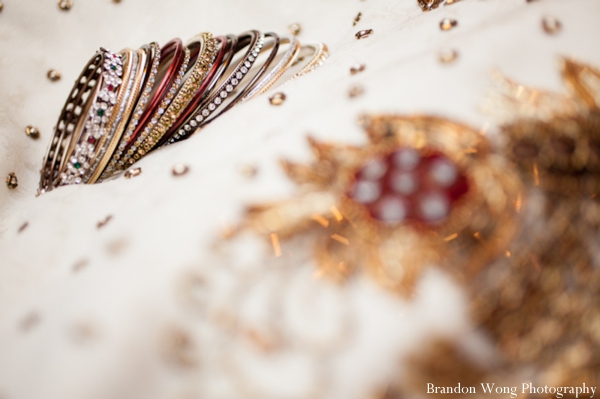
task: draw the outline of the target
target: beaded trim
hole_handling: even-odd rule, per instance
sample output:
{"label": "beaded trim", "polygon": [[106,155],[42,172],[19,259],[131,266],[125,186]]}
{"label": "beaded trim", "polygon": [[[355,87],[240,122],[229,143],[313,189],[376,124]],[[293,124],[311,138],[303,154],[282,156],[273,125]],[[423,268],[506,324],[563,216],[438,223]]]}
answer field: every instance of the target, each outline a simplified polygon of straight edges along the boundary
{"label": "beaded trim", "polygon": [[133,164],[142,157],[146,152],[142,149],[137,151],[139,147],[146,139],[165,111],[165,110],[175,96],[181,85],[189,64],[190,58],[190,51],[186,48],[183,62],[179,70],[177,79],[173,83],[165,97],[161,102],[159,107],[148,124],[136,139],[126,153],[123,154],[122,160],[118,161],[116,167],[120,170],[125,170],[128,166]]}
{"label": "beaded trim", "polygon": [[260,34],[259,38],[253,47],[226,80],[203,105],[196,113],[189,118],[178,132],[173,135],[165,145],[171,144],[177,141],[203,124],[210,115],[216,111],[222,103],[234,89],[244,78],[251,68],[264,44],[264,35]]}
{"label": "beaded trim", "polygon": [[100,49],[104,54],[104,60],[102,76],[102,86],[90,108],[87,117],[81,137],[83,139],[76,144],[73,152],[66,165],[66,169],[60,175],[60,181],[59,185],[80,184],[83,182],[83,176],[89,171],[91,164],[88,162],[94,157],[98,141],[102,139],[107,133],[106,128],[114,108],[117,102],[117,92],[122,83],[123,68],[122,55],[113,53],[105,49]]}
{"label": "beaded trim", "polygon": [[210,33],[202,33],[201,38],[204,44],[201,54],[199,54],[198,59],[191,74],[187,77],[183,86],[172,103],[152,131],[148,140],[144,141],[141,146],[141,150],[148,152],[155,146],[181,114],[192,99],[209,71],[216,56],[217,48],[215,40]]}
{"label": "beaded trim", "polygon": [[118,147],[109,163],[99,180],[103,180],[110,177],[114,173],[118,171],[117,164],[120,160],[122,155],[138,124],[140,119],[148,105],[151,92],[154,86],[156,76],[158,72],[158,68],[161,58],[161,49],[158,43],[152,42],[150,45],[150,53],[155,55],[151,61],[152,65],[151,70],[137,105],[133,113],[127,128],[119,143]]}

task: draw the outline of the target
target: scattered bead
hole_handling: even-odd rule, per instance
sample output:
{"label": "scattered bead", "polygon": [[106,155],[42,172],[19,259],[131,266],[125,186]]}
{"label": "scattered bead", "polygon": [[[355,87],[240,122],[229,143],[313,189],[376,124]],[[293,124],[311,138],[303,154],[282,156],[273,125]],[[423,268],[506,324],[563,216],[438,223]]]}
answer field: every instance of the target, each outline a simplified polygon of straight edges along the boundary
{"label": "scattered bead", "polygon": [[20,330],[23,332],[27,332],[36,326],[40,323],[41,319],[40,315],[36,312],[33,311],[23,318],[19,324]]}
{"label": "scattered bead", "polygon": [[440,29],[444,31],[446,31],[450,30],[458,25],[458,24],[457,20],[446,18],[440,22]]}
{"label": "scattered bead", "polygon": [[353,27],[354,26],[359,22],[362,16],[362,14],[360,11],[354,19],[353,23]]}
{"label": "scattered bead", "polygon": [[418,0],[419,4],[421,7],[422,11],[429,11],[434,9],[438,7],[440,3],[444,0]]}
{"label": "scattered bead", "polygon": [[362,86],[356,85],[351,87],[348,93],[349,97],[352,98],[356,97],[363,94],[364,93],[364,89]]}
{"label": "scattered bead", "polygon": [[364,39],[368,37],[374,33],[373,29],[365,29],[367,30],[362,30],[356,33],[355,36],[357,40]]}
{"label": "scattered bead", "polygon": [[126,177],[124,178],[130,179],[130,178],[139,176],[142,172],[142,169],[139,167],[135,167],[137,168],[132,168],[126,171],[124,175]]}
{"label": "scattered bead", "polygon": [[36,127],[29,125],[28,125],[25,130],[26,135],[31,138],[35,140],[36,140],[40,137],[40,133],[38,129]]}
{"label": "scattered bead", "polygon": [[547,34],[554,34],[558,33],[561,29],[562,25],[559,20],[553,17],[544,17],[542,21],[542,26],[544,30]]}
{"label": "scattered bead", "polygon": [[59,0],[58,2],[58,6],[61,10],[66,11],[70,10],[71,9],[73,4],[72,0]]}
{"label": "scattered bead", "polygon": [[29,223],[27,222],[23,223],[20,227],[19,226],[18,233],[21,233],[28,227]]}
{"label": "scattered bead", "polygon": [[184,175],[189,172],[189,168],[187,165],[181,164],[177,164],[173,166],[172,171],[173,176],[180,176]]}
{"label": "scattered bead", "polygon": [[121,3],[121,0],[112,0],[112,2],[117,4]]}
{"label": "scattered bead", "polygon": [[106,225],[113,217],[112,215],[109,215],[105,217],[106,218],[102,220],[97,223],[97,228],[100,229]]}
{"label": "scattered bead", "polygon": [[47,76],[49,80],[53,82],[57,81],[61,79],[61,73],[56,70],[52,69],[47,72]]}
{"label": "scattered bead", "polygon": [[289,24],[288,28],[291,34],[295,36],[299,35],[300,34],[302,29],[300,24],[296,23],[294,23],[290,25]]}
{"label": "scattered bead", "polygon": [[18,186],[18,180],[15,174],[16,173],[10,172],[12,173],[9,173],[6,179],[6,184],[9,189],[16,189]]}
{"label": "scattered bead", "polygon": [[78,261],[72,266],[72,272],[75,273],[79,272],[80,271],[86,267],[89,263],[90,262],[86,259],[82,259]]}
{"label": "scattered bead", "polygon": [[458,52],[455,50],[444,50],[439,53],[439,61],[443,64],[450,64],[456,61],[458,57]]}
{"label": "scattered bead", "polygon": [[2,12],[4,5],[1,1],[0,4],[0,12]]}
{"label": "scattered bead", "polygon": [[350,70],[351,75],[358,74],[356,73],[362,72],[365,70],[366,66],[365,64],[354,64],[350,69]]}
{"label": "scattered bead", "polygon": [[444,4],[444,6],[451,5],[456,3],[460,1],[461,0],[446,0]]}
{"label": "scattered bead", "polygon": [[247,178],[251,178],[256,176],[258,172],[258,170],[257,166],[250,164],[245,164],[240,167],[240,172],[243,176]]}
{"label": "scattered bead", "polygon": [[278,106],[282,104],[286,100],[286,96],[285,94],[281,92],[278,92],[274,94],[269,98],[269,102],[273,105]]}

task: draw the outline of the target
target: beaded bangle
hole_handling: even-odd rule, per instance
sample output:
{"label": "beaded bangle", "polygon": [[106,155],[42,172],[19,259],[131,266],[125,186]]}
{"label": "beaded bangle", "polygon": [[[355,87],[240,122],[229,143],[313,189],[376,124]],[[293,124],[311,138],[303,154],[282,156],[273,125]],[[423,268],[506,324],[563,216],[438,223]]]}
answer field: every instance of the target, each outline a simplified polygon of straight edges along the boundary
{"label": "beaded bangle", "polygon": [[126,88],[126,93],[121,106],[120,113],[106,139],[97,157],[92,165],[92,173],[87,182],[88,184],[92,184],[96,182],[105,168],[112,156],[129,122],[133,110],[137,103],[149,68],[148,61],[148,54],[144,48],[138,50],[134,55],[134,61],[132,69],[131,77]]}
{"label": "beaded bangle", "polygon": [[147,65],[148,73],[145,80],[145,85],[140,98],[132,115],[126,130],[121,138],[117,147],[109,163],[98,180],[101,181],[110,177],[113,173],[117,171],[116,166],[124,152],[134,133],[144,112],[148,106],[150,97],[155,81],[161,57],[161,50],[159,45],[155,41],[149,45],[148,67]]}
{"label": "beaded bangle", "polygon": [[177,76],[166,95],[162,100],[157,110],[148,124],[144,128],[140,134],[122,156],[122,160],[117,163],[116,167],[120,170],[124,170],[145,155],[146,151],[139,148],[145,140],[159,120],[172,100],[175,96],[181,85],[189,64],[190,57],[190,53],[189,49],[185,48],[183,62],[180,66]]}
{"label": "beaded bangle", "polygon": [[227,98],[237,85],[243,80],[254,63],[264,43],[264,35],[257,31],[249,31],[239,36],[235,53],[248,45],[248,50],[234,70],[219,87],[211,92],[208,97],[199,108],[181,127],[173,137],[166,142],[165,145],[174,143],[191,132],[205,121],[222,103]]}
{"label": "beaded bangle", "polygon": [[63,162],[63,157],[65,152],[65,148],[76,133],[75,128],[81,118],[85,113],[82,105],[88,103],[89,99],[101,84],[101,77],[105,55],[105,51],[99,51],[90,59],[77,79],[60,114],[58,121],[54,130],[53,137],[49,144],[42,164],[41,175],[38,191],[38,195],[51,190],[55,187],[55,181],[59,174],[60,167]]}
{"label": "beaded bangle", "polygon": [[289,43],[289,47],[275,67],[247,94],[243,97],[242,102],[246,102],[247,101],[256,95],[261,95],[270,89],[287,71],[294,62],[300,51],[300,42],[294,37],[290,38],[285,38],[281,39],[281,44]]}
{"label": "beaded bangle", "polygon": [[142,151],[146,153],[152,149],[175,122],[195,95],[212,64],[216,55],[216,48],[214,40],[211,33],[203,33],[192,40],[200,41],[201,49],[196,62],[191,72],[187,77],[182,87],[173,101],[155,126],[152,130],[148,138],[142,143],[138,153]]}
{"label": "beaded bangle", "polygon": [[108,129],[115,119],[117,114],[113,112],[122,99],[126,92],[121,87],[124,80],[127,81],[131,72],[133,53],[130,49],[124,50],[125,55],[112,53],[104,49],[105,54],[104,69],[101,76],[101,88],[92,102],[88,105],[89,109],[82,129],[77,129],[80,134],[74,136],[67,152],[68,156],[62,166],[58,185],[79,184],[84,181],[84,177],[91,167],[90,161],[95,157],[97,148],[101,147],[100,141],[104,141]]}

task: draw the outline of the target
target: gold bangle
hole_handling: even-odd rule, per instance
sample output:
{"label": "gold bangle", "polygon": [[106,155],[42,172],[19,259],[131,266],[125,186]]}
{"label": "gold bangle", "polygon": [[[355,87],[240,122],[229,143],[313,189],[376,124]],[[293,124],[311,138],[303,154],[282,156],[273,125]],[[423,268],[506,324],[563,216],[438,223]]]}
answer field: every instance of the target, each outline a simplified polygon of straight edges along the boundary
{"label": "gold bangle", "polygon": [[178,118],[192,99],[202,83],[214,60],[217,50],[215,41],[211,33],[205,32],[192,39],[191,42],[200,41],[201,48],[196,62],[193,69],[174,99],[150,133],[148,138],[142,143],[139,150],[143,150],[146,153],[150,151],[177,120]]}
{"label": "gold bangle", "polygon": [[304,67],[292,77],[285,82],[285,84],[293,80],[314,70],[323,64],[329,56],[329,51],[327,46],[323,43],[310,43],[302,46],[302,51],[306,48],[311,48],[314,50],[314,54]]}

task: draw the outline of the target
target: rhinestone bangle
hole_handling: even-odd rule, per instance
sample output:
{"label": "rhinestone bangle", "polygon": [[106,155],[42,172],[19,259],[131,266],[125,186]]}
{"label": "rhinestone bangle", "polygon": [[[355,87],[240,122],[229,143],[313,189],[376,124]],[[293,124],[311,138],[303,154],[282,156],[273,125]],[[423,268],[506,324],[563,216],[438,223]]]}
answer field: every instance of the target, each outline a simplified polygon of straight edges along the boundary
{"label": "rhinestone bangle", "polygon": [[128,84],[126,94],[121,107],[122,111],[120,116],[107,138],[97,158],[92,166],[92,173],[87,183],[92,184],[97,181],[111,158],[130,120],[133,110],[137,103],[149,68],[148,59],[150,58],[146,50],[142,48],[138,50],[134,55],[134,62],[132,72]]}
{"label": "rhinestone bangle", "polygon": [[211,93],[208,98],[194,115],[188,119],[178,131],[166,144],[171,144],[179,140],[183,137],[189,134],[200,125],[204,124],[206,120],[222,103],[245,77],[254,63],[264,43],[264,35],[256,31],[250,31],[250,32],[240,35],[237,52],[240,48],[244,48],[248,39],[250,39],[248,46],[248,50],[240,62],[233,71],[227,78],[224,83]]}
{"label": "rhinestone bangle", "polygon": [[189,64],[190,56],[190,51],[186,48],[184,51],[184,57],[183,62],[180,66],[179,71],[176,78],[160,104],[156,112],[148,124],[123,155],[122,160],[118,162],[116,166],[119,170],[123,170],[134,163],[147,153],[144,149],[139,148],[145,140],[159,120],[172,100],[175,96],[181,85]]}
{"label": "rhinestone bangle", "polygon": [[38,195],[51,190],[56,186],[56,182],[66,149],[70,141],[72,141],[76,134],[75,128],[85,113],[82,105],[90,102],[94,92],[100,87],[101,83],[102,66],[104,62],[105,52],[99,51],[90,59],[77,79],[60,114],[58,121],[54,130],[53,137],[49,144],[42,164],[41,175],[38,191]]}
{"label": "rhinestone bangle", "polygon": [[223,73],[226,69],[225,64],[228,64],[230,59],[234,52],[233,43],[230,37],[219,36],[215,40],[222,44],[210,70],[207,74],[199,89],[196,92],[193,98],[175,122],[163,136],[157,145],[159,147],[169,140],[177,131],[180,125],[189,118],[190,115],[196,110],[200,103],[206,96],[218,81]]}
{"label": "rhinestone bangle", "polygon": [[109,178],[113,173],[117,171],[116,166],[120,160],[138,125],[143,114],[148,107],[151,92],[154,85],[161,57],[161,50],[159,45],[155,41],[149,45],[149,72],[140,98],[128,124],[127,128],[118,145],[108,165],[101,175],[99,180],[103,180]]}
{"label": "rhinestone bangle", "polygon": [[[102,146],[99,142],[104,140],[108,129],[117,115],[112,112],[124,95],[124,91],[121,86],[124,78],[128,78],[131,69],[133,52],[129,49],[125,50],[126,57],[120,54],[116,54],[103,49],[105,54],[103,67],[101,87],[97,95],[89,107],[82,131],[69,147],[67,160],[61,168],[59,185],[79,184],[83,182],[84,177],[91,167],[90,162],[96,155],[96,150]],[[126,58],[125,65],[122,58]]]}
{"label": "rhinestone bangle", "polygon": [[242,102],[246,102],[247,101],[256,95],[261,95],[270,89],[287,71],[294,62],[300,50],[300,42],[294,37],[290,38],[282,38],[280,43],[284,44],[289,43],[289,47],[279,62],[257,85],[253,87],[251,91],[243,97]]}
{"label": "rhinestone bangle", "polygon": [[200,41],[201,49],[192,71],[186,79],[182,87],[173,101],[155,126],[152,130],[149,136],[141,145],[140,149],[147,153],[153,148],[178,118],[192,99],[199,88],[212,64],[216,55],[216,48],[214,40],[211,33],[202,33],[194,39]]}

